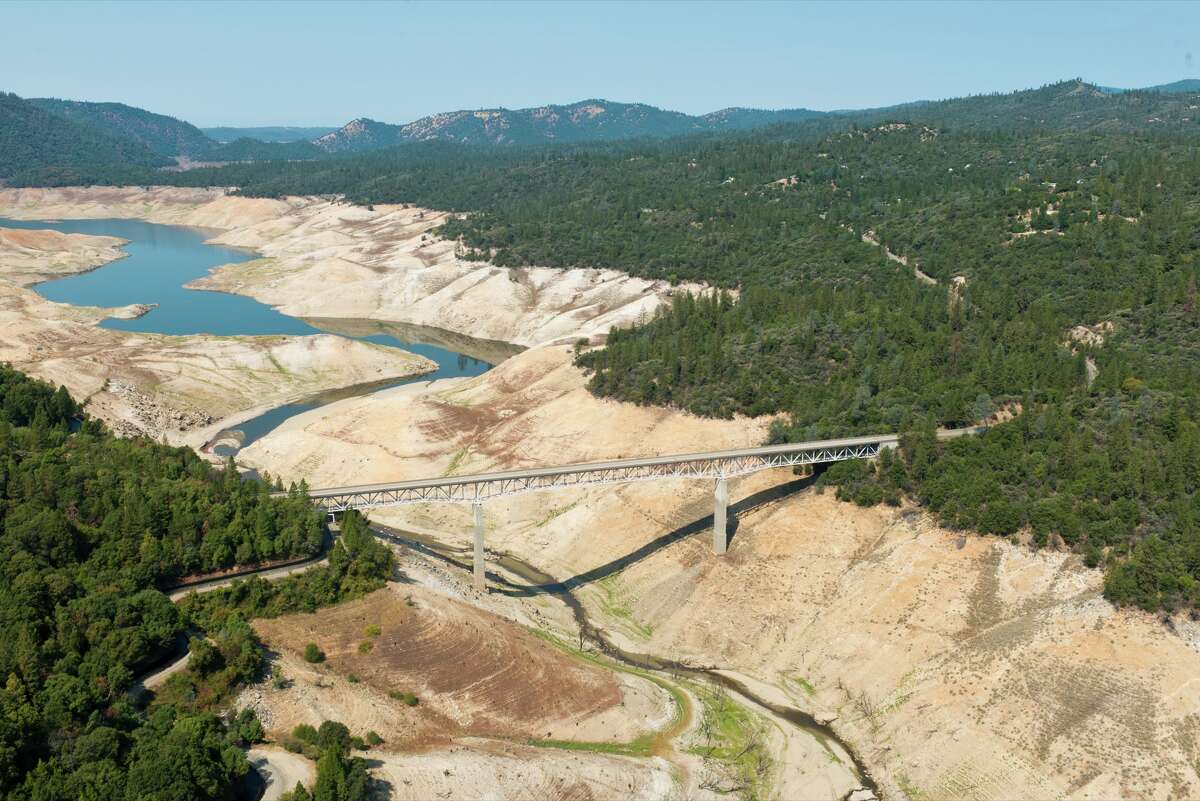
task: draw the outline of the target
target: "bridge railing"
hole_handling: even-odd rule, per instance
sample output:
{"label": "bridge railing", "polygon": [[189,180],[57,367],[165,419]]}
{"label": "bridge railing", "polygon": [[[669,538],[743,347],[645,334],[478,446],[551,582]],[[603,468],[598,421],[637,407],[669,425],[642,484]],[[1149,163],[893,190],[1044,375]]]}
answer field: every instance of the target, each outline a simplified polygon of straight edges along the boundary
{"label": "bridge railing", "polygon": [[309,493],[313,503],[329,512],[423,503],[476,503],[526,492],[562,488],[668,479],[718,479],[739,476],[770,468],[791,467],[875,457],[881,448],[894,447],[897,441],[894,434],[825,443],[808,443],[689,455],[632,459],[497,473],[315,490]]}
{"label": "bridge railing", "polygon": [[[423,503],[470,503],[473,507],[473,572],[475,588],[486,591],[483,501],[538,490],[668,479],[714,478],[713,552],[724,555],[728,542],[726,526],[729,495],[728,478],[772,468],[791,467],[874,457],[883,449],[899,445],[899,435],[883,435],[692,454],[649,457],[482,474],[314,490],[309,493],[313,503],[331,514],[348,510]],[[981,427],[938,432],[939,440],[980,432]]]}

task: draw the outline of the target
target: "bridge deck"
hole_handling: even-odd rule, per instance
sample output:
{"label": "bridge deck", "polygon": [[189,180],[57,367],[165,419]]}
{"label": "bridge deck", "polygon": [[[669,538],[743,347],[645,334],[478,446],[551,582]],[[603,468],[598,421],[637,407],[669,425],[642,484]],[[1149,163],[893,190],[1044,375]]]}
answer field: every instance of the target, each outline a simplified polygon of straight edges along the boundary
{"label": "bridge deck", "polygon": [[[722,478],[768,468],[821,463],[876,456],[881,448],[895,447],[900,439],[898,434],[875,435],[717,451],[621,459],[548,467],[309,490],[309,496],[318,505],[331,511],[422,502],[478,502],[487,498],[534,490],[585,484],[599,484],[670,478]],[[979,432],[980,427],[938,431],[940,440]]]}

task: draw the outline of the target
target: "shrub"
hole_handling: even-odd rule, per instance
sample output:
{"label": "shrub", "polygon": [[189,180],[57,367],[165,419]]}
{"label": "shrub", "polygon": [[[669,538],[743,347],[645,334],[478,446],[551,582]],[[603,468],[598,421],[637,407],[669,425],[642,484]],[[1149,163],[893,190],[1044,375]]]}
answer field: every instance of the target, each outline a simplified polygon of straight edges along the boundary
{"label": "shrub", "polygon": [[317,742],[318,733],[316,728],[309,724],[299,724],[292,730],[292,737],[304,742],[313,743]]}
{"label": "shrub", "polygon": [[347,682],[355,684],[360,682],[360,678],[354,673],[347,674]]}
{"label": "shrub", "polygon": [[377,625],[374,624],[366,626],[365,632],[366,636],[371,637],[377,637],[381,635],[381,628]]}
{"label": "shrub", "polygon": [[833,463],[819,474],[818,482],[825,485],[837,485],[860,481],[870,477],[874,474],[874,467],[869,461],[862,459],[858,460],[849,460]]}
{"label": "shrub", "polygon": [[301,782],[297,782],[293,790],[286,793],[280,797],[280,801],[311,801],[311,795]]}
{"label": "shrub", "polygon": [[370,746],[376,746],[383,743],[383,738],[378,733],[373,730],[367,732],[365,739]]}
{"label": "shrub", "polygon": [[865,507],[875,506],[883,500],[884,496],[883,490],[877,483],[871,482],[866,482],[860,487],[854,495],[853,500],[858,506]]}
{"label": "shrub", "polygon": [[389,691],[389,696],[395,700],[397,700],[409,706],[415,706],[419,704],[419,699],[412,693],[395,690],[390,692]]}
{"label": "shrub", "polygon": [[371,640],[367,640],[360,643],[358,647],[358,652],[361,654],[369,654],[373,650],[374,644]]}
{"label": "shrub", "polygon": [[303,657],[308,663],[319,663],[325,660],[325,655],[315,643],[310,642],[305,647]]}
{"label": "shrub", "polygon": [[240,744],[246,745],[263,742],[265,733],[254,709],[249,707],[240,711],[233,720],[229,728]]}
{"label": "shrub", "polygon": [[335,749],[343,753],[347,750],[350,743],[350,737],[348,728],[340,722],[327,720],[322,723],[317,731],[317,744],[323,749]]}
{"label": "shrub", "polygon": [[220,653],[213,644],[203,637],[197,637],[190,640],[188,644],[189,657],[188,668],[199,676],[205,676],[223,667],[223,660]]}

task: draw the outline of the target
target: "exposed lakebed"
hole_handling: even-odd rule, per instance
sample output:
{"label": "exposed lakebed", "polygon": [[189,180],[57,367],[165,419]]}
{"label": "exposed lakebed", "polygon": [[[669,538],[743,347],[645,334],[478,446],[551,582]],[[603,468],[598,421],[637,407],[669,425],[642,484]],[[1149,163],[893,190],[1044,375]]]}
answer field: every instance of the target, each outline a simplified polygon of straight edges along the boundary
{"label": "exposed lakebed", "polygon": [[[184,287],[221,265],[254,260],[254,253],[204,242],[210,232],[198,229],[157,224],[134,219],[16,220],[0,218],[0,227],[110,236],[126,240],[126,257],[87,272],[41,283],[33,288],[48,300],[80,306],[121,307],[138,304],[154,307],[134,319],[106,318],[100,325],[113,330],[173,335],[262,336],[333,334],[400,349],[426,357],[436,363],[437,370],[420,376],[344,389],[272,408],[218,435],[218,453],[230,453],[262,437],[289,418],[337,399],[411,383],[480,375],[500,361],[519,351],[518,347],[420,326],[369,320],[303,319],[288,316],[250,297]],[[329,291],[327,287],[313,287],[314,294]]]}

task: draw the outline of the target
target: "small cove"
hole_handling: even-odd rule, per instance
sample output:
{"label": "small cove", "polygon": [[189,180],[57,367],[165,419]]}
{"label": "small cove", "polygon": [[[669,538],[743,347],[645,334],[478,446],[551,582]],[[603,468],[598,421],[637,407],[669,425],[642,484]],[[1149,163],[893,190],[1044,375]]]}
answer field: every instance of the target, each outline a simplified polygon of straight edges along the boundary
{"label": "small cove", "polygon": [[207,290],[187,289],[185,284],[203,277],[217,266],[254,260],[253,252],[204,243],[212,231],[126,219],[19,220],[0,218],[0,227],[111,236],[126,240],[126,257],[85,272],[41,283],[32,288],[48,300],[79,306],[121,307],[133,304],[154,305],[147,313],[132,319],[106,318],[100,326],[115,330],[173,335],[262,336],[332,334],[407,351],[426,357],[438,365],[434,372],[405,379],[347,388],[272,408],[218,435],[218,452],[226,456],[262,437],[289,418],[335,400],[411,383],[480,375],[521,348],[420,326],[365,320],[307,320],[288,316],[250,297]]}

